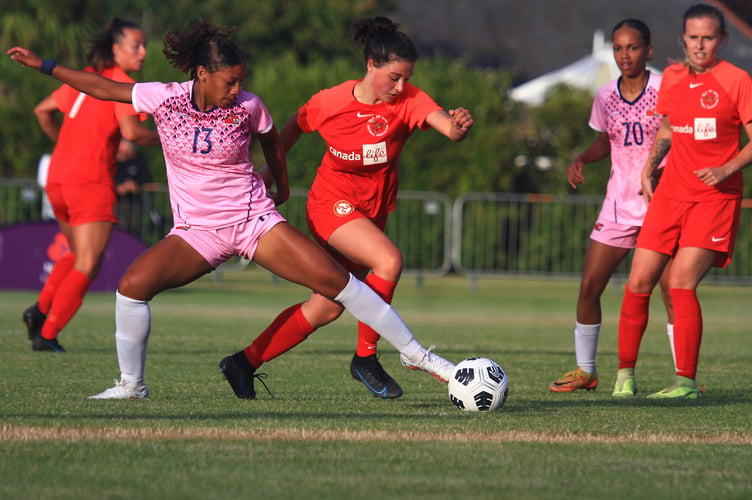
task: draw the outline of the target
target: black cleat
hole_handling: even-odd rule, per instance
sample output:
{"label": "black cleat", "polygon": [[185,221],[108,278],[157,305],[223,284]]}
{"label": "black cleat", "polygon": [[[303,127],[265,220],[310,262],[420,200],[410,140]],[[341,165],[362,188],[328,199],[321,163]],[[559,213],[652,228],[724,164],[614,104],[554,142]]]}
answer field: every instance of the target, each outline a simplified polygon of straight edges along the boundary
{"label": "black cleat", "polygon": [[387,374],[379,362],[376,354],[365,357],[359,357],[356,353],[351,362],[350,371],[353,378],[363,383],[366,387],[375,397],[379,397],[385,399],[393,399],[398,398],[403,395],[403,391],[393,378]]}
{"label": "black cleat", "polygon": [[255,369],[250,363],[242,350],[230,356],[224,358],[219,364],[219,370],[231,386],[237,397],[245,399],[255,399],[256,395],[253,378],[255,373]]}
{"label": "black cleat", "polygon": [[29,340],[34,340],[34,337],[41,335],[41,329],[47,317],[39,310],[37,303],[23,311],[22,320],[26,326]]}
{"label": "black cleat", "polygon": [[32,339],[32,349],[35,351],[48,351],[58,353],[64,353],[65,351],[62,345],[61,346],[56,338],[51,340],[45,338],[40,335],[35,335]]}

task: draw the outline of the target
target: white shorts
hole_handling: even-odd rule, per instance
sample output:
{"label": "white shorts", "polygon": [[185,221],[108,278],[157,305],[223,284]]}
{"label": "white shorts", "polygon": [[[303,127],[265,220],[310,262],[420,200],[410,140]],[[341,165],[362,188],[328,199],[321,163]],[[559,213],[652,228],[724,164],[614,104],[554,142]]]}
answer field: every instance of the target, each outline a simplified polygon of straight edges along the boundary
{"label": "white shorts", "polygon": [[636,247],[637,239],[642,226],[627,226],[604,220],[599,219],[595,224],[590,236],[591,239],[605,245],[620,248],[634,249]]}
{"label": "white shorts", "polygon": [[223,262],[234,256],[238,256],[252,260],[260,239],[265,234],[278,223],[287,221],[278,211],[273,211],[253,219],[228,227],[217,229],[205,230],[193,228],[174,227],[168,235],[174,235],[183,239],[195,250],[214,268],[218,267]]}

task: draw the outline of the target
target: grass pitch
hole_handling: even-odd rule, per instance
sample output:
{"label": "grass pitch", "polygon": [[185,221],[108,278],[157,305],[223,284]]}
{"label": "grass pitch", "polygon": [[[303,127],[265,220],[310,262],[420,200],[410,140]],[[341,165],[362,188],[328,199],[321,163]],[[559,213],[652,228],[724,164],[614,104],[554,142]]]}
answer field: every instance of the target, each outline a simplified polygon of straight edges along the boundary
{"label": "grass pitch", "polygon": [[395,305],[420,341],[454,362],[478,354],[500,362],[510,379],[510,395],[503,409],[485,415],[461,412],[450,405],[445,386],[426,374],[402,369],[395,350],[383,342],[381,362],[402,386],[406,395],[390,402],[374,398],[348,375],[355,342],[355,322],[347,314],[288,353],[264,366],[271,395],[258,385],[256,401],[239,401],[217,371],[219,359],[246,346],[283,308],[308,297],[303,288],[275,280],[255,267],[160,294],[152,303],[153,324],[145,377],[152,395],[147,401],[94,401],[86,398],[107,388],[119,376],[114,346],[114,296],[92,293],[59,339],[69,352],[61,355],[32,352],[19,315],[35,298],[35,293],[0,291],[0,335],[3,357],[0,366],[0,497],[5,498],[513,498],[752,498],[752,415],[749,292],[745,287],[704,285],[699,293],[706,321],[698,381],[707,391],[699,401],[657,401],[644,398],[672,382],[672,364],[660,301],[655,296],[651,323],[643,341],[637,372],[638,398],[626,402],[610,398],[616,370],[616,329],[622,284],[611,285],[603,299],[604,318],[598,361],[600,388],[590,393],[554,394],[546,389],[552,380],[575,366],[572,332],[578,283],[573,280],[491,279],[472,282],[459,277],[425,278],[404,277],[395,297]]}

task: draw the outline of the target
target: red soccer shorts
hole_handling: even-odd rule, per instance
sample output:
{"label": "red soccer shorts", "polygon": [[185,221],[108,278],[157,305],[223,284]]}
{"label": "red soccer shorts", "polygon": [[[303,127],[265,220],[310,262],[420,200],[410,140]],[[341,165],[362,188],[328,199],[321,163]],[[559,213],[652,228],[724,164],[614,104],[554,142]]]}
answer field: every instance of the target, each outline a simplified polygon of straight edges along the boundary
{"label": "red soccer shorts", "polygon": [[361,218],[368,218],[383,232],[386,226],[388,216],[386,215],[374,218],[370,218],[356,209],[352,203],[346,200],[326,201],[313,203],[309,197],[306,214],[308,227],[311,234],[324,249],[350,272],[365,270],[364,268],[351,262],[328,245],[329,238],[334,231],[348,222]]}
{"label": "red soccer shorts", "polygon": [[698,202],[679,201],[656,196],[651,200],[643,226],[636,246],[673,256],[679,248],[695,247],[712,250],[720,254],[714,263],[715,267],[725,267],[731,262],[739,223],[741,199],[721,199]]}
{"label": "red soccer shorts", "polygon": [[114,212],[114,206],[116,202],[116,195],[113,183],[94,183],[72,184],[48,183],[44,188],[56,218],[60,221],[75,226],[87,223],[107,221],[107,222],[117,223],[117,218]]}

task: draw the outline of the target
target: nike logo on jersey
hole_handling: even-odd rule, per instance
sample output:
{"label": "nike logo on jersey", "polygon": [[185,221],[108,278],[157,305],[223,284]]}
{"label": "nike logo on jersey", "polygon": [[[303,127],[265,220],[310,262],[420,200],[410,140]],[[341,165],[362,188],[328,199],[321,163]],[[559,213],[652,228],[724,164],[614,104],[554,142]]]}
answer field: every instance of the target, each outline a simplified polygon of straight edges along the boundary
{"label": "nike logo on jersey", "polygon": [[704,85],[704,82],[692,82],[689,84],[689,88],[692,89],[696,88],[700,86]]}
{"label": "nike logo on jersey", "polygon": [[715,243],[718,242],[720,242],[726,239],[726,237],[716,238],[718,237],[711,237],[711,241]]}
{"label": "nike logo on jersey", "polygon": [[357,117],[361,118],[362,117],[371,117],[375,115],[372,113],[365,113],[357,112]]}

